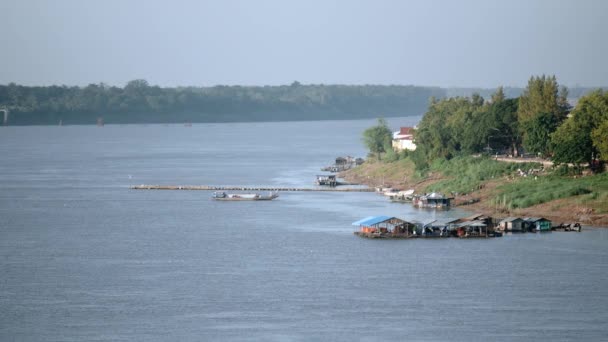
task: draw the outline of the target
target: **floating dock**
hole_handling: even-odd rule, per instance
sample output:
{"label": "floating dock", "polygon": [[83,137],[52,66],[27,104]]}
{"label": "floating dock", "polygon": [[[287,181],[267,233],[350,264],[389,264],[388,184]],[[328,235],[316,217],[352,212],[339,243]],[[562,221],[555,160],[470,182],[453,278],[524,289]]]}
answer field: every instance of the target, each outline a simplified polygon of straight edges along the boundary
{"label": "floating dock", "polygon": [[354,188],[350,187],[346,188],[333,187],[325,188],[308,188],[286,187],[258,187],[236,186],[220,186],[198,185],[147,185],[144,184],[140,185],[135,185],[130,187],[130,189],[141,190],[192,190],[215,191],[267,191],[298,192],[310,191],[333,192],[374,192],[375,190],[371,188]]}

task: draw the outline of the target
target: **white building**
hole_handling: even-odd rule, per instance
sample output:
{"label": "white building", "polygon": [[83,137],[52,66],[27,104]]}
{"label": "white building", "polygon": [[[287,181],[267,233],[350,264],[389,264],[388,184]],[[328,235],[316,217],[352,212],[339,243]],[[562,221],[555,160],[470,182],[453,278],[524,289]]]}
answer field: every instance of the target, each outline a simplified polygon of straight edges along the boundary
{"label": "white building", "polygon": [[416,148],[416,144],[414,143],[413,130],[415,128],[409,127],[401,127],[399,131],[393,132],[393,138],[392,143],[393,149],[398,150],[396,151],[407,150],[414,151]]}

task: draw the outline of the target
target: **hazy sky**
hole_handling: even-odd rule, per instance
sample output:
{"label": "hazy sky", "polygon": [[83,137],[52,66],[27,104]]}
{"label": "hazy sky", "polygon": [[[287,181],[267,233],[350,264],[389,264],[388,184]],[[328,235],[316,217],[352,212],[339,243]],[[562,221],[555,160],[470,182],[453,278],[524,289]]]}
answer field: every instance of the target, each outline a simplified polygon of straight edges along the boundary
{"label": "hazy sky", "polygon": [[532,74],[556,74],[559,84],[596,86],[608,84],[608,0],[555,1],[486,0],[472,1],[387,1],[275,0],[211,1],[183,0],[179,1],[75,0],[0,0],[0,84],[14,82],[29,85],[67,84],[76,85],[103,82],[114,85],[123,85],[129,80],[141,78],[162,86],[231,84],[258,85],[286,84],[298,79],[301,83],[386,84],[408,84],[442,86],[524,86]]}

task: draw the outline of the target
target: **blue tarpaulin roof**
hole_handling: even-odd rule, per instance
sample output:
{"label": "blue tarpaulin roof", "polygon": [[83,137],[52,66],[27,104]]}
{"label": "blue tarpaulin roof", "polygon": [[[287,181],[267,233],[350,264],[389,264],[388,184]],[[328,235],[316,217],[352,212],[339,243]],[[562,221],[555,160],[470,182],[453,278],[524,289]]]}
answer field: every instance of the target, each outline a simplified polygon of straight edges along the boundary
{"label": "blue tarpaulin roof", "polygon": [[352,223],[352,225],[357,226],[370,226],[389,220],[393,218],[394,217],[388,216],[370,216],[365,218],[358,221]]}

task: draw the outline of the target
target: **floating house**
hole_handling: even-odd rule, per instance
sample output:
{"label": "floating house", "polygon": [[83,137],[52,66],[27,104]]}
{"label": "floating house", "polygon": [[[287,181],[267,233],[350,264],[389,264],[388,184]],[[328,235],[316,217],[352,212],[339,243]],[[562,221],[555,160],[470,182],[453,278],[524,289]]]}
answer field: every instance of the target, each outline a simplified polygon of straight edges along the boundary
{"label": "floating house", "polygon": [[451,198],[449,198],[439,193],[430,193],[432,194],[418,195],[414,196],[412,200],[414,206],[421,208],[433,208],[446,209],[450,207],[450,202]]}
{"label": "floating house", "polygon": [[316,177],[316,181],[317,185],[321,185],[334,187],[338,185],[335,175],[317,175]]}
{"label": "floating house", "polygon": [[541,217],[540,218],[526,217],[528,218],[523,218],[524,226],[527,231],[535,232],[542,232],[551,231],[552,229],[552,225],[551,221]]}
{"label": "floating house", "polygon": [[481,221],[487,225],[490,228],[493,224],[493,218],[489,216],[482,214],[475,214],[464,218],[460,218],[450,221],[446,222],[446,226],[448,226],[448,228],[455,228],[461,223],[469,221]]}
{"label": "floating house", "polygon": [[424,224],[416,222],[410,222],[391,216],[371,216],[352,223],[360,229],[353,234],[361,237],[372,238],[446,238],[450,237],[467,238],[484,238],[499,237],[503,234],[494,231],[493,225],[491,219],[484,215],[477,214],[470,217],[479,219],[468,220],[465,218],[455,220],[450,223],[443,223],[434,221]]}
{"label": "floating house", "polygon": [[414,138],[413,133],[414,127],[400,127],[400,131],[393,132],[393,136],[392,145],[393,149],[397,151],[406,150],[414,151],[416,149],[416,145],[414,142]]}
{"label": "floating house", "polygon": [[479,220],[472,221],[467,221],[456,224],[454,231],[456,236],[462,238],[487,237],[494,236],[489,231],[488,224],[483,221]]}
{"label": "floating house", "polygon": [[503,231],[510,232],[524,232],[525,230],[524,220],[518,217],[507,217],[499,222],[499,229]]}
{"label": "floating house", "polygon": [[416,223],[410,222],[391,216],[371,216],[352,223],[352,225],[361,227],[355,233],[355,235],[370,238],[406,238],[414,236],[417,228]]}
{"label": "floating house", "polygon": [[422,237],[449,237],[450,233],[448,229],[446,224],[440,222],[434,221],[423,225],[418,229],[416,230],[416,234]]}

